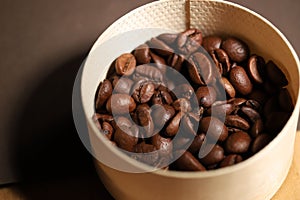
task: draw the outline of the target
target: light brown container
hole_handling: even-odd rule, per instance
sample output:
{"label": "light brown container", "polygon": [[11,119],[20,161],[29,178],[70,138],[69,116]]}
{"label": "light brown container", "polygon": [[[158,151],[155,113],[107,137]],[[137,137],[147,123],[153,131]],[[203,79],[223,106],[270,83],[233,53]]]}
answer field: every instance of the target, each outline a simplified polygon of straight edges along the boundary
{"label": "light brown container", "polygon": [[[254,12],[238,5],[229,2],[217,1],[200,1],[192,0],[190,4],[191,8],[191,27],[196,27],[203,31],[204,35],[212,34],[231,35],[239,37],[249,44],[251,52],[259,54],[267,60],[272,59],[286,74],[290,83],[288,87],[296,104],[293,114],[281,132],[271,143],[258,153],[240,164],[216,170],[204,172],[179,172],[158,170],[146,173],[131,173],[116,170],[96,161],[96,167],[101,179],[111,194],[117,199],[140,200],[166,199],[177,200],[195,199],[234,200],[238,199],[249,200],[256,200],[269,199],[273,196],[285,179],[292,161],[296,128],[299,112],[299,61],[295,52],[287,40],[280,31],[265,19]],[[99,133],[91,118],[94,112],[94,96],[99,82],[105,78],[110,62],[121,53],[128,52],[139,44],[144,42],[152,36],[156,36],[158,32],[150,32],[149,35],[143,34],[128,43],[132,44],[124,47],[122,42],[118,47],[110,46],[116,50],[110,51],[108,46],[107,54],[100,56],[98,49],[114,36],[127,31],[144,28],[157,28],[168,29],[174,32],[184,31],[185,27],[185,1],[172,1],[159,1],[148,4],[132,11],[115,22],[101,35],[93,47],[84,66],[81,83],[82,102],[88,126],[91,143],[95,156],[106,163],[106,161],[117,163],[122,160],[129,169],[141,171],[150,169],[129,158],[117,150],[111,147],[104,136]]]}

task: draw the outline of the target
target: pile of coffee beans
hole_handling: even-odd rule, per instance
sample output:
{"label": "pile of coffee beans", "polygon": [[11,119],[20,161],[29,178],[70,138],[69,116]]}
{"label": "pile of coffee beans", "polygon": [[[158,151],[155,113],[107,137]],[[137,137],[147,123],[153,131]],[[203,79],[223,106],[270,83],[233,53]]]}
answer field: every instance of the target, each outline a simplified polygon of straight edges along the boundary
{"label": "pile of coffee beans", "polygon": [[[112,63],[105,80],[100,83],[95,98],[95,114],[93,118],[100,131],[107,137],[109,142],[123,150],[131,157],[149,165],[171,170],[194,171],[201,171],[215,169],[233,165],[248,158],[262,149],[280,132],[292,113],[294,106],[290,95],[287,89],[288,81],[285,75],[273,61],[265,61],[263,57],[255,54],[251,54],[248,45],[240,39],[232,36],[225,38],[217,35],[203,36],[201,31],[197,29],[189,29],[177,34],[165,33],[153,38],[138,47],[131,52],[122,54]],[[176,72],[185,78],[186,82],[176,79]]]}

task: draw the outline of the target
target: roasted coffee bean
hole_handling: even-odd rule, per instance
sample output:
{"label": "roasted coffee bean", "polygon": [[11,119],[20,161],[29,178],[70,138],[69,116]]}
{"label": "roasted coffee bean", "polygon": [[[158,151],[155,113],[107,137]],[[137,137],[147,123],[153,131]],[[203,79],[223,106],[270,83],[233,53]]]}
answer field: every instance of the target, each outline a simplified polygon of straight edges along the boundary
{"label": "roasted coffee bean", "polygon": [[207,109],[206,113],[209,115],[219,118],[223,118],[227,115],[229,115],[234,111],[235,107],[233,104],[225,103],[224,104],[213,106],[211,106],[211,107]]}
{"label": "roasted coffee bean", "polygon": [[227,103],[233,104],[235,106],[240,106],[246,102],[247,100],[243,98],[233,98],[227,101]]}
{"label": "roasted coffee bean", "polygon": [[247,151],[249,147],[251,142],[251,138],[246,132],[240,131],[241,132],[236,132],[231,134],[227,139],[225,142],[225,148],[226,152],[231,153],[235,153],[240,154],[238,153],[243,153],[247,152]]}
{"label": "roasted coffee bean", "polygon": [[135,56],[129,53],[125,53],[118,57],[115,63],[115,69],[117,74],[122,76],[123,75],[129,76],[130,75],[134,72],[136,65],[136,61]]}
{"label": "roasted coffee bean", "polygon": [[285,75],[277,65],[272,61],[268,61],[266,65],[266,74],[267,74],[270,81],[274,84],[280,87],[283,87],[287,85],[288,83],[288,81]]}
{"label": "roasted coffee bean", "polygon": [[185,151],[183,154],[183,151],[179,151],[181,152],[177,154],[182,154],[174,163],[179,170],[190,171],[204,171],[206,170],[204,166],[188,151]]}
{"label": "roasted coffee bean", "polygon": [[274,84],[269,80],[267,80],[263,83],[263,87],[266,93],[270,95],[275,95],[280,89],[280,87]]}
{"label": "roasted coffee bean", "polygon": [[226,77],[222,77],[220,82],[221,82],[222,85],[225,90],[225,91],[228,96],[228,97],[233,98],[235,97],[236,93],[234,88],[227,78]]}
{"label": "roasted coffee bean", "polygon": [[166,43],[161,40],[156,38],[152,38],[151,40],[147,42],[147,43],[150,48],[151,49],[156,53],[159,55],[163,56],[167,56],[171,55],[174,51],[171,47],[169,47]]}
{"label": "roasted coffee bean", "polygon": [[240,163],[242,160],[243,162],[243,160],[242,156],[241,156],[237,154],[229,154],[229,155],[225,157],[222,161],[219,166],[222,168],[222,167],[231,166],[235,164]]}
{"label": "roasted coffee bean", "polygon": [[166,62],[164,58],[159,56],[154,53],[150,51],[150,55],[152,59],[153,63],[155,63],[154,66],[156,66],[164,75],[165,73],[167,68],[166,67]]}
{"label": "roasted coffee bean", "polygon": [[250,101],[253,100],[257,101],[260,105],[263,105],[266,101],[268,98],[268,96],[263,90],[259,89],[253,89],[251,93],[248,96],[248,98]]}
{"label": "roasted coffee bean", "polygon": [[249,48],[246,43],[245,44],[242,40],[232,37],[230,37],[228,38],[222,42],[221,48],[224,49],[232,61],[240,63],[247,59],[249,55]]}
{"label": "roasted coffee bean", "polygon": [[272,137],[268,134],[262,133],[264,134],[259,134],[254,140],[251,146],[251,151],[252,153],[256,153],[266,146],[272,139]]}
{"label": "roasted coffee bean", "polygon": [[107,114],[103,114],[95,113],[93,117],[94,122],[95,121],[97,120],[98,122],[98,120],[102,122],[104,121],[108,122],[112,122],[114,119],[112,115]]}
{"label": "roasted coffee bean", "polygon": [[154,122],[155,127],[159,128],[159,129],[163,127],[175,114],[175,109],[171,106],[164,104],[163,105],[153,106],[152,117],[152,118]]}
{"label": "roasted coffee bean", "polygon": [[201,86],[197,89],[196,94],[196,96],[198,100],[200,106],[202,106],[206,108],[210,107],[213,103],[214,101],[215,103],[216,97],[217,97],[216,92],[214,88],[209,86]]}
{"label": "roasted coffee bean", "polygon": [[197,84],[203,85],[211,83],[213,79],[213,68],[212,64],[209,59],[205,54],[199,52],[195,52],[197,53],[192,54],[189,59],[188,70],[190,77],[193,82]]}
{"label": "roasted coffee bean", "polygon": [[227,127],[217,118],[213,117],[209,116],[211,117],[206,117],[202,118],[199,124],[199,131],[207,134],[205,135],[208,137],[210,137],[216,139],[219,141],[223,141],[227,138],[228,134],[228,132]]}
{"label": "roasted coffee bean", "polygon": [[113,112],[115,114],[124,114],[132,112],[136,108],[136,104],[133,98],[126,94],[112,94],[112,95],[108,100],[106,104],[106,110],[111,113]]}
{"label": "roasted coffee bean", "polygon": [[179,129],[180,122],[183,115],[183,114],[184,113],[180,112],[176,114],[170,122],[166,129],[165,134],[166,136],[171,137],[176,135]]}
{"label": "roasted coffee bean", "polygon": [[226,52],[222,49],[216,49],[211,53],[213,58],[213,59],[215,63],[219,69],[220,74],[226,75],[230,70],[231,65],[229,59],[229,58]]}
{"label": "roasted coffee bean", "polygon": [[247,74],[243,67],[237,66],[233,68],[230,71],[229,75],[229,79],[231,83],[238,92],[243,95],[247,95],[251,93],[252,89],[252,84],[247,75]]}
{"label": "roasted coffee bean", "polygon": [[250,132],[251,136],[255,138],[256,137],[264,130],[264,127],[262,119],[259,119],[255,121],[252,126],[250,130]]}
{"label": "roasted coffee bean", "polygon": [[152,135],[154,131],[154,123],[152,119],[151,112],[151,111],[150,107],[146,104],[141,104],[137,106],[136,111],[138,120],[140,125],[143,126],[143,129],[145,133],[144,137],[148,138],[148,137],[152,136]]}
{"label": "roasted coffee bean", "polygon": [[144,82],[146,83],[136,84],[133,88],[134,90],[132,95],[136,102],[143,103],[145,103],[149,101],[152,97],[155,91],[155,87],[153,83],[149,82]]}
{"label": "roasted coffee bean", "polygon": [[140,64],[145,64],[150,63],[151,59],[150,52],[150,50],[147,44],[143,44],[139,46],[134,50],[134,51],[133,55],[135,56],[137,64],[142,65]]}
{"label": "roasted coffee bean", "polygon": [[134,75],[134,77],[136,80],[141,79],[151,80],[155,82],[163,83],[164,81],[164,77],[161,71],[157,68],[153,66],[149,65],[139,65],[136,69]]}
{"label": "roasted coffee bean", "polygon": [[159,90],[158,91],[154,91],[154,93],[151,100],[152,102],[152,104],[169,104],[173,103],[173,100],[169,92],[162,90],[163,91]]}
{"label": "roasted coffee bean", "polygon": [[202,34],[200,30],[194,29],[189,29],[178,35],[177,40],[177,46],[181,53],[186,54],[192,53],[198,49],[202,43]]}
{"label": "roasted coffee bean", "polygon": [[[218,163],[223,160],[224,156],[224,152],[223,148],[219,145],[218,144],[214,145],[209,144],[204,148],[208,148],[211,149],[207,155],[206,155],[202,158],[200,158],[200,162],[207,166],[208,165],[213,165]],[[214,147],[211,147],[212,146]]]}
{"label": "roasted coffee bean", "polygon": [[193,123],[188,115],[184,115],[182,118],[181,123],[182,126],[184,130],[185,135],[186,134],[193,135],[193,136],[197,135],[197,130],[194,123]]}
{"label": "roasted coffee bean", "polygon": [[208,52],[211,52],[212,51],[220,48],[222,42],[222,38],[218,36],[207,36],[203,38],[202,45],[204,49]]}
{"label": "roasted coffee bean", "polygon": [[282,110],[288,112],[292,112],[294,108],[293,104],[292,99],[287,89],[286,88],[282,88],[279,93],[278,100],[280,106]]}
{"label": "roasted coffee bean", "polygon": [[182,67],[184,61],[184,57],[180,55],[173,53],[175,54],[170,55],[167,62],[169,64],[167,65],[177,70],[178,71],[180,71]]}
{"label": "roasted coffee bean", "polygon": [[186,149],[192,140],[192,138],[183,136],[179,137],[177,137],[172,140],[173,144],[173,148],[178,150],[182,149]]}
{"label": "roasted coffee bean", "polygon": [[176,40],[178,35],[179,34],[166,33],[162,33],[164,34],[159,34],[161,35],[157,36],[157,38],[165,43],[170,46],[172,46]]}
{"label": "roasted coffee bean", "polygon": [[112,134],[113,136],[114,131],[113,127],[107,122],[104,121],[102,124],[102,130],[103,132],[110,141],[112,138]]}
{"label": "roasted coffee bean", "polygon": [[193,154],[198,155],[200,149],[203,143],[205,138],[205,134],[203,133],[198,134],[200,135],[196,135],[193,141],[189,147],[188,150]]}
{"label": "roasted coffee bean", "polygon": [[159,150],[159,155],[162,156],[168,156],[172,155],[173,145],[172,140],[169,138],[165,138],[158,134],[155,134],[151,139],[151,144],[152,144],[157,148],[155,149]]}
{"label": "roasted coffee bean", "polygon": [[174,90],[174,93],[178,96],[176,97],[180,98],[182,97],[187,99],[189,100],[192,96],[194,92],[194,90],[191,85],[187,84],[181,84],[177,86],[176,86]]}
{"label": "roasted coffee bean", "polygon": [[132,80],[128,78],[122,77],[123,78],[119,79],[114,87],[114,92],[117,93],[130,94],[131,89],[133,84],[133,81]]}
{"label": "roasted coffee bean", "polygon": [[254,83],[261,84],[264,82],[264,78],[265,62],[263,58],[259,56],[255,55],[253,55],[249,58],[247,68],[249,76]]}
{"label": "roasted coffee bean", "polygon": [[104,81],[100,83],[98,91],[98,93],[96,101],[96,109],[100,109],[112,94],[112,86],[110,81],[106,79]]}
{"label": "roasted coffee bean", "polygon": [[251,99],[249,101],[248,99],[245,103],[246,106],[251,108],[259,112],[260,112],[261,106],[261,105],[258,101]]}
{"label": "roasted coffee bean", "polygon": [[250,107],[246,106],[244,106],[240,109],[241,113],[242,113],[253,123],[259,119],[261,119],[261,117],[259,113],[254,109]]}
{"label": "roasted coffee bean", "polygon": [[237,115],[228,115],[227,117],[226,115],[225,122],[224,122],[227,126],[232,127],[233,127],[244,130],[248,130],[250,127],[249,123],[244,119],[241,117]]}
{"label": "roasted coffee bean", "polygon": [[134,152],[134,148],[135,146],[138,142],[138,128],[135,126],[130,127],[124,126],[117,128],[114,135],[114,141],[116,142],[117,146],[125,150],[130,152]]}
{"label": "roasted coffee bean", "polygon": [[266,116],[265,127],[266,131],[272,134],[274,134],[279,133],[284,126],[287,122],[290,116],[290,113],[286,112],[271,112]]}
{"label": "roasted coffee bean", "polygon": [[159,158],[158,151],[156,151],[156,147],[155,146],[150,144],[146,144],[145,142],[142,142],[136,145],[135,144],[134,151],[136,153],[140,153],[133,156],[132,157],[137,160],[142,162],[153,166],[157,161]]}
{"label": "roasted coffee bean", "polygon": [[192,110],[191,106],[190,101],[184,98],[180,98],[178,99],[175,101],[174,101],[172,105],[175,109],[175,110],[180,111],[184,112],[182,113],[190,112]]}
{"label": "roasted coffee bean", "polygon": [[272,96],[274,97],[269,98],[266,102],[263,108],[263,113],[265,117],[270,115],[270,113],[275,112],[276,112],[280,111],[280,107],[277,96]]}

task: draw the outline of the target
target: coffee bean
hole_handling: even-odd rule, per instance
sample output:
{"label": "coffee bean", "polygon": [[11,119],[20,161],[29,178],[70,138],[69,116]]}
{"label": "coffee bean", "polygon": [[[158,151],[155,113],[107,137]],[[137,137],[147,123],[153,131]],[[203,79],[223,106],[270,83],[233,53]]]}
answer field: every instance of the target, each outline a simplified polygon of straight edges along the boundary
{"label": "coffee bean", "polygon": [[206,108],[210,107],[216,99],[216,93],[214,88],[213,87],[205,86],[201,86],[197,89],[196,94],[199,104],[200,105]]}
{"label": "coffee bean", "polygon": [[212,64],[209,59],[205,54],[199,52],[195,52],[197,53],[192,54],[189,59],[188,70],[190,77],[193,82],[197,84],[203,85],[211,83],[213,79],[213,69]]}
{"label": "coffee bean", "polygon": [[164,75],[166,71],[166,62],[164,58],[159,56],[154,53],[150,51],[150,55],[152,59],[153,63],[155,63],[155,65],[153,66],[156,66]]}
{"label": "coffee bean", "polygon": [[151,139],[151,144],[152,144],[157,148],[155,149],[159,150],[159,155],[162,156],[168,156],[172,155],[173,145],[172,140],[169,138],[165,138],[158,134],[155,134]]}
{"label": "coffee bean", "polygon": [[178,99],[175,101],[174,101],[172,105],[175,109],[176,110],[178,111],[182,111],[184,113],[191,111],[192,108],[191,107],[190,101],[184,98],[180,98]]}
{"label": "coffee bean", "polygon": [[117,128],[114,135],[114,141],[116,142],[117,146],[125,150],[130,152],[134,152],[134,148],[135,146],[138,142],[138,128],[135,126],[130,127],[124,126]]}
{"label": "coffee bean", "polygon": [[230,154],[224,158],[220,164],[221,169],[222,167],[231,166],[235,164],[239,163],[243,160],[242,156],[241,156],[237,154]]}
{"label": "coffee bean", "polygon": [[221,117],[223,118],[224,117],[227,115],[229,115],[234,111],[235,107],[233,104],[225,103],[224,104],[213,106],[211,106],[211,107],[206,110],[208,111],[206,111],[208,115],[211,115],[218,118]]}
{"label": "coffee bean", "polygon": [[229,100],[226,102],[232,104],[236,107],[241,106],[243,104],[247,101],[245,98],[233,98]]}
{"label": "coffee bean", "polygon": [[162,41],[167,44],[167,45],[172,46],[176,40],[176,39],[178,35],[179,34],[166,33],[162,33],[164,34],[159,34],[161,35],[157,36],[157,40],[158,39]]}
{"label": "coffee bean", "polygon": [[271,114],[269,113],[276,112],[280,111],[280,107],[277,96],[272,96],[274,97],[270,97],[266,102],[263,109],[263,113],[265,117],[269,116]]}
{"label": "coffee bean", "polygon": [[252,153],[256,153],[266,146],[272,139],[272,137],[268,134],[262,133],[264,134],[259,134],[254,140],[251,146],[251,151]]}
{"label": "coffee bean", "polygon": [[164,42],[161,40],[157,38],[151,38],[151,40],[147,42],[147,44],[151,50],[152,50],[157,54],[161,56],[167,56],[171,55],[174,51],[173,49]]}
{"label": "coffee bean", "polygon": [[264,74],[265,62],[263,58],[259,56],[255,55],[253,55],[249,58],[248,62],[247,69],[249,73],[249,76],[254,83],[261,84],[264,82]]}
{"label": "coffee bean", "polygon": [[172,140],[173,144],[173,149],[180,150],[185,150],[188,146],[192,140],[193,139],[189,137],[185,137],[185,135],[183,136],[177,137]]}
{"label": "coffee bean", "polygon": [[240,131],[241,132],[236,132],[231,134],[227,139],[225,142],[225,148],[226,152],[231,153],[235,153],[240,154],[238,153],[243,153],[247,152],[247,151],[249,147],[251,142],[251,138],[246,132]]}
{"label": "coffee bean", "polygon": [[167,123],[175,114],[175,109],[171,106],[164,104],[160,106],[153,106],[152,117],[152,118],[154,122],[155,127],[159,128],[160,129],[167,124]]}
{"label": "coffee bean", "polygon": [[118,57],[115,64],[115,69],[117,74],[120,75],[124,75],[128,76],[132,74],[134,72],[136,65],[136,61],[135,56],[129,53],[125,53]]}
{"label": "coffee bean", "polygon": [[157,152],[155,146],[150,144],[146,144],[145,142],[138,143],[140,144],[135,145],[134,150],[135,153],[139,153],[131,157],[133,158],[144,163],[154,166],[158,159],[159,159],[158,150]]}
{"label": "coffee bean", "polygon": [[208,52],[211,52],[212,51],[220,48],[222,42],[222,38],[221,37],[212,35],[213,36],[207,36],[203,38],[202,45],[204,49]]}
{"label": "coffee bean", "polygon": [[167,62],[168,64],[168,66],[170,66],[178,71],[180,71],[182,67],[182,65],[184,61],[184,57],[180,55],[173,53],[175,54],[170,55]]}
{"label": "coffee bean", "polygon": [[216,65],[219,66],[219,70],[220,74],[226,75],[230,70],[231,65],[229,59],[229,58],[226,52],[222,49],[215,49],[211,54]]}
{"label": "coffee bean", "polygon": [[206,117],[202,118],[199,124],[199,131],[207,134],[205,135],[208,137],[210,137],[216,139],[219,141],[223,141],[227,138],[228,134],[228,131],[226,127],[218,118],[213,117],[209,116],[211,117]]}
{"label": "coffee bean", "polygon": [[250,132],[251,136],[255,138],[256,137],[264,130],[264,127],[262,119],[259,119],[255,121],[252,126],[250,130]]}
{"label": "coffee bean", "polygon": [[161,71],[157,68],[153,66],[149,65],[139,65],[136,69],[134,75],[134,77],[136,80],[141,79],[151,80],[155,82],[163,83],[164,81],[164,77]]}
{"label": "coffee bean", "polygon": [[194,123],[192,122],[190,117],[188,115],[184,115],[182,118],[181,123],[182,126],[185,134],[193,135],[193,136],[197,135],[197,130]]}
{"label": "coffee bean", "polygon": [[190,171],[204,171],[206,170],[204,166],[190,153],[191,152],[185,151],[183,154],[182,153],[182,150],[180,153],[181,155],[174,163],[179,170]]}
{"label": "coffee bean", "polygon": [[244,107],[241,107],[240,111],[241,111],[243,115],[247,116],[248,119],[253,123],[259,119],[261,119],[261,117],[259,113],[254,109],[250,107],[246,106],[242,106]]}
{"label": "coffee bean", "polygon": [[187,84],[181,84],[177,86],[176,86],[174,90],[174,92],[177,96],[179,98],[183,97],[184,98],[189,99],[187,100],[191,99],[192,95],[194,94],[194,90],[191,85]]}
{"label": "coffee bean", "polygon": [[112,122],[114,119],[112,115],[107,114],[103,114],[95,113],[93,117],[94,122],[95,121],[99,121],[98,120],[102,122],[104,121],[108,122]]}
{"label": "coffee bean", "polygon": [[112,134],[113,136],[114,131],[113,127],[107,122],[104,121],[102,124],[102,130],[103,132],[110,141],[112,138]]}
{"label": "coffee bean", "polygon": [[192,53],[198,49],[202,43],[202,34],[200,30],[194,29],[189,29],[178,35],[177,40],[177,46],[181,53],[186,54]]}
{"label": "coffee bean", "polygon": [[228,126],[238,128],[244,130],[248,130],[250,127],[249,123],[244,119],[241,117],[237,115],[228,115],[227,117],[226,115],[225,121],[224,123]]}
{"label": "coffee bean", "polygon": [[[108,100],[106,104],[106,108],[108,112],[112,113],[112,109],[114,113],[115,114],[124,114],[132,112],[136,108],[136,104],[133,98],[126,94],[112,94],[112,95]],[[112,108],[113,106],[113,110]]]}
{"label": "coffee bean", "polygon": [[146,104],[139,104],[136,109],[137,117],[140,125],[143,126],[143,129],[145,133],[144,137],[148,138],[148,137],[152,136],[152,135],[154,131],[154,125],[151,114],[151,110],[149,106]]}
{"label": "coffee bean", "polygon": [[200,149],[203,143],[205,138],[205,134],[204,133],[200,133],[200,134],[195,136],[193,141],[189,147],[188,149],[192,154],[197,155],[198,155]]}
{"label": "coffee bean", "polygon": [[132,80],[128,78],[123,77],[119,79],[115,84],[114,88],[114,92],[117,93],[130,94],[131,88],[132,88],[133,82]]}
{"label": "coffee bean", "polygon": [[286,112],[270,112],[266,117],[265,127],[266,131],[272,134],[275,134],[280,132],[288,120],[290,116],[290,113]]}
{"label": "coffee bean", "polygon": [[242,62],[248,58],[249,54],[249,48],[246,43],[245,44],[242,40],[232,37],[230,37],[228,38],[222,42],[221,48],[224,49],[232,61],[237,62]]}
{"label": "coffee bean", "polygon": [[283,111],[290,112],[292,112],[294,108],[293,104],[292,99],[287,89],[286,88],[282,88],[279,93],[278,100],[279,104]]}
{"label": "coffee bean", "polygon": [[285,86],[288,84],[288,81],[285,75],[277,65],[272,61],[268,61],[266,65],[266,72],[270,81],[274,84],[280,87],[284,87]]}
{"label": "coffee bean", "polygon": [[248,100],[245,102],[245,104],[246,106],[251,108],[259,112],[260,112],[261,108],[261,104],[257,101],[252,99]]}
{"label": "coffee bean", "polygon": [[151,58],[150,54],[150,50],[147,44],[143,44],[139,46],[134,50],[134,51],[133,55],[135,56],[137,64],[142,65],[140,64],[145,64],[150,63]]}
{"label": "coffee bean", "polygon": [[226,94],[231,98],[234,98],[236,94],[235,90],[231,83],[230,83],[226,77],[222,77],[220,82],[225,90]]}
{"label": "coffee bean", "polygon": [[258,102],[261,105],[263,105],[266,101],[268,98],[268,94],[267,96],[266,92],[261,89],[253,89],[251,93],[248,95],[248,99],[250,100],[254,100]]}
{"label": "coffee bean", "polygon": [[263,87],[265,91],[268,95],[275,95],[280,89],[280,87],[274,84],[269,80],[268,79],[263,83]]}
{"label": "coffee bean", "polygon": [[247,95],[251,93],[253,87],[251,82],[248,77],[246,71],[241,67],[239,66],[235,66],[237,67],[232,68],[229,74],[229,79],[231,83],[238,92],[243,95]]}
{"label": "coffee bean", "polygon": [[205,165],[213,165],[218,163],[223,160],[224,156],[224,151],[222,147],[217,144],[216,145],[212,145],[214,147],[211,147],[211,145],[208,145],[206,148],[211,148],[210,152],[205,156],[202,158],[200,158],[200,162],[204,164]]}
{"label": "coffee bean", "polygon": [[142,103],[146,103],[147,102],[151,99],[153,94],[154,94],[155,88],[154,84],[150,82],[144,82],[146,83],[136,84],[133,88],[134,90],[132,95],[136,102]]}
{"label": "coffee bean", "polygon": [[184,113],[180,112],[176,114],[170,122],[166,129],[165,134],[166,136],[171,137],[176,135],[179,129],[180,122],[183,115],[183,114]]}
{"label": "coffee bean", "polygon": [[100,109],[108,99],[111,96],[112,92],[112,86],[110,81],[106,79],[104,81],[100,83],[98,91],[98,93],[96,101],[96,109]]}

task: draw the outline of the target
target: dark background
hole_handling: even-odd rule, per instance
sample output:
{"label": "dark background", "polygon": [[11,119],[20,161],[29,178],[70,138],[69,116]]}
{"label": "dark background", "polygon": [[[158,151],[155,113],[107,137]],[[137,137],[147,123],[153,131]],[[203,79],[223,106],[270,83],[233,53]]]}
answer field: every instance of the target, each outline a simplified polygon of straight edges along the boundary
{"label": "dark background", "polygon": [[[62,177],[68,180],[67,184],[74,184],[75,177],[80,177],[83,182],[92,187],[103,187],[95,174],[91,158],[81,143],[78,136],[73,123],[71,106],[72,98],[72,89],[75,77],[80,66],[92,45],[100,34],[119,17],[131,10],[150,1],[150,0],[31,0],[24,1],[20,0],[0,0],[0,150],[0,184],[4,184],[19,181],[26,183],[35,184],[42,180],[51,181],[57,185],[63,184],[58,181]],[[296,0],[233,0],[265,16],[282,31],[293,45],[299,56],[300,48],[300,1]],[[87,190],[85,195],[99,195],[91,194]],[[108,198],[108,193],[100,193]]]}

